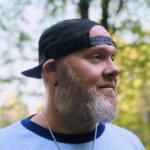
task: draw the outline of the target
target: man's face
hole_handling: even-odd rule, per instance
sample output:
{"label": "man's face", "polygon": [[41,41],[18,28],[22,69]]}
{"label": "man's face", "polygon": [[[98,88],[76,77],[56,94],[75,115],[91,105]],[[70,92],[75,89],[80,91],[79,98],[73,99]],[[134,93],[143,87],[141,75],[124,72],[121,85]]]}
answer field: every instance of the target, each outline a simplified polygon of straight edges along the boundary
{"label": "man's face", "polygon": [[[116,90],[115,89],[117,81],[117,77],[119,70],[115,64],[114,59],[116,50],[115,47],[108,45],[96,45],[81,51],[78,51],[67,56],[65,58],[64,62],[61,64],[58,78],[59,84],[56,89],[55,98],[56,105],[60,113],[69,119],[70,118],[73,120],[79,120],[80,122],[84,122],[95,123],[99,121],[104,122],[109,122],[115,120],[118,114],[118,107]],[[90,32],[90,37],[96,37],[101,36],[110,37],[109,33],[105,29],[100,26],[94,26]]]}

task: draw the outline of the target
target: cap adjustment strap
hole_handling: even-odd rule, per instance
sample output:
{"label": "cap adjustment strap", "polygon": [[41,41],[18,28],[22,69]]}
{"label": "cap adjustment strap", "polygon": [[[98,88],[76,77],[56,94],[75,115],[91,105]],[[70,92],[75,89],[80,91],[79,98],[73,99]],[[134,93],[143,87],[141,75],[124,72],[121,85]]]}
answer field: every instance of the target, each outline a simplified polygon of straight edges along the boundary
{"label": "cap adjustment strap", "polygon": [[90,43],[92,46],[97,45],[105,45],[105,44],[114,46],[115,47],[116,47],[115,43],[111,38],[107,37],[93,37],[95,38],[90,38]]}

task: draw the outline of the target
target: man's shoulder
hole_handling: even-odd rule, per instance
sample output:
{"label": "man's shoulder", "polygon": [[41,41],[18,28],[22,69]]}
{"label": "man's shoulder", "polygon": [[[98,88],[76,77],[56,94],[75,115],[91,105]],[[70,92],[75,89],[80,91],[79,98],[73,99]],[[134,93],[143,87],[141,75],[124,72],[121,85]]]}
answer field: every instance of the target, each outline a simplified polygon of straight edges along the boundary
{"label": "man's shoulder", "polygon": [[6,150],[10,150],[12,149],[14,150],[27,149],[31,146],[30,141],[34,135],[32,132],[23,126],[22,121],[18,121],[20,122],[17,122],[9,126],[2,129],[0,129],[0,149]]}
{"label": "man's shoulder", "polygon": [[108,130],[108,132],[114,135],[119,135],[125,138],[127,137],[130,138],[128,137],[133,138],[137,138],[137,136],[132,132],[127,129],[124,128],[113,124],[106,124],[106,130]]}
{"label": "man's shoulder", "polygon": [[136,137],[136,135],[127,129],[124,128],[113,124],[105,124],[107,130],[112,133],[117,134],[123,134],[124,135]]}
{"label": "man's shoulder", "polygon": [[132,132],[127,129],[124,128],[113,124],[107,124],[105,125],[106,131],[106,133],[108,136],[113,138],[113,140],[119,140],[119,143],[123,145],[125,144],[126,145],[131,145],[137,148],[138,149],[144,149],[144,148],[141,142],[137,136]]}
{"label": "man's shoulder", "polygon": [[[15,123],[11,125],[10,125],[7,127],[0,129],[0,140],[2,136],[4,138],[6,135],[7,137],[7,138],[13,134],[15,134],[20,131],[22,127],[21,126],[21,122],[20,121]],[[9,135],[9,136],[8,137],[8,135]]]}

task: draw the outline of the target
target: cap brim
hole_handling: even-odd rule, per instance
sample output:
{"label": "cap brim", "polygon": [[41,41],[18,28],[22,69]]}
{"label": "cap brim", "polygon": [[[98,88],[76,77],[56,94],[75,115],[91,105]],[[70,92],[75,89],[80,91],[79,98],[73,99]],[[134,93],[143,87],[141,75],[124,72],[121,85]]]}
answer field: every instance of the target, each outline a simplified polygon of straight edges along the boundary
{"label": "cap brim", "polygon": [[20,73],[28,77],[37,78],[37,79],[41,79],[41,73],[43,65],[43,63],[31,69],[26,70]]}

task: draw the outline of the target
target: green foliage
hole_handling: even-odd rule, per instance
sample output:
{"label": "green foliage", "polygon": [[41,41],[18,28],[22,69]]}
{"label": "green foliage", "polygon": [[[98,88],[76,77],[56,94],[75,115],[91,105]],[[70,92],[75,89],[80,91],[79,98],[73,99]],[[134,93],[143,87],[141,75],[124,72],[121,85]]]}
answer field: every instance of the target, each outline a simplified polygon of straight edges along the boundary
{"label": "green foliage", "polygon": [[141,140],[145,146],[148,150],[150,149],[150,143],[149,145],[150,137],[150,105],[149,101],[150,93],[149,94],[150,88],[150,53],[149,48],[150,50],[150,44],[142,43],[143,44],[138,44],[134,43],[129,45],[121,41],[119,37],[114,37],[118,43],[117,57],[116,60],[121,72],[119,78],[118,88],[119,108],[119,117],[114,123],[118,125],[126,128],[134,132]]}
{"label": "green foliage", "polygon": [[23,42],[21,41],[25,41],[29,40],[29,38],[25,33],[21,32],[20,31],[19,40],[19,41]]}
{"label": "green foliage", "polygon": [[7,126],[13,123],[22,119],[23,118],[27,117],[29,114],[29,112],[27,106],[24,104],[19,100],[19,96],[15,94],[13,95],[12,95],[5,100],[3,105],[0,108],[0,128],[6,127]]}

